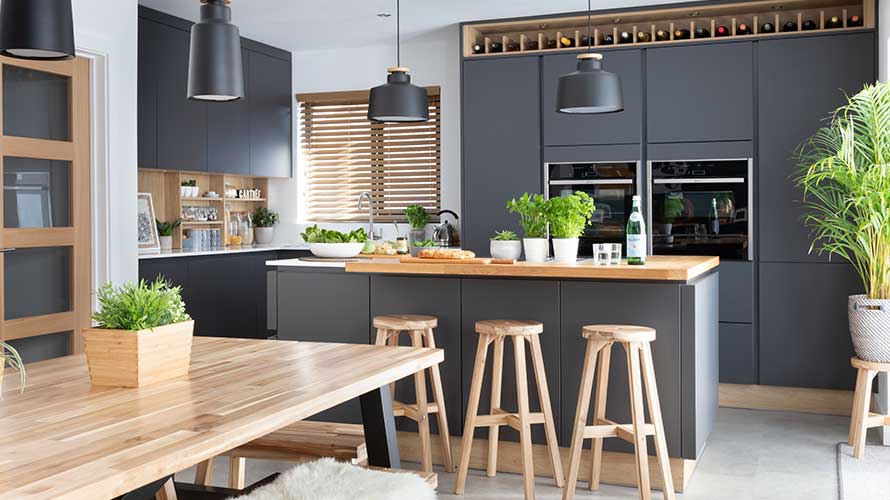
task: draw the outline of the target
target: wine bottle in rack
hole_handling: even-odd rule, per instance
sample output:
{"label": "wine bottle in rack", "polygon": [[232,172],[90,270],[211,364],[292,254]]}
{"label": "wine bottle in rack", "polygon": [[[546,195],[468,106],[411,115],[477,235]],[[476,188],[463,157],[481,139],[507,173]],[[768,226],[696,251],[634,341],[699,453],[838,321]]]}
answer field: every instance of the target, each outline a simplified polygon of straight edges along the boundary
{"label": "wine bottle in rack", "polygon": [[699,27],[701,26],[695,28],[694,33],[696,39],[709,38],[711,37],[711,34],[709,30],[703,27]]}
{"label": "wine bottle in rack", "polygon": [[655,33],[655,40],[658,41],[666,41],[670,39],[670,34],[668,31],[664,30],[657,30]]}
{"label": "wine bottle in rack", "polygon": [[689,30],[687,29],[678,29],[674,31],[674,40],[685,40],[690,39],[691,34]]}
{"label": "wine bottle in rack", "polygon": [[718,37],[723,37],[728,36],[731,34],[730,30],[727,26],[723,25],[720,25],[716,28],[715,32],[715,36]]}
{"label": "wine bottle in rack", "polygon": [[847,23],[847,27],[859,27],[863,26],[863,20],[861,16],[857,15],[853,15],[848,19]]}
{"label": "wine bottle in rack", "polygon": [[626,31],[622,31],[620,32],[619,33],[619,43],[622,44],[632,43],[634,40],[633,34],[630,32]]}
{"label": "wine bottle in rack", "polygon": [[489,49],[490,54],[491,53],[498,53],[503,52],[504,47],[503,46],[502,42],[491,42]]}
{"label": "wine bottle in rack", "polygon": [[798,31],[798,26],[796,22],[794,21],[787,21],[782,27],[782,32],[791,32]]}
{"label": "wine bottle in rack", "polygon": [[575,47],[575,39],[564,35],[560,38],[560,47],[562,48],[566,48]]}
{"label": "wine bottle in rack", "polygon": [[553,49],[557,48],[558,44],[557,40],[553,39],[548,39],[546,45],[548,49]]}
{"label": "wine bottle in rack", "polygon": [[509,41],[506,46],[506,51],[508,52],[512,52],[519,51],[521,47],[519,43],[513,41]]}
{"label": "wine bottle in rack", "polygon": [[637,42],[642,43],[646,43],[651,41],[651,35],[649,32],[641,31],[637,33]]}
{"label": "wine bottle in rack", "polygon": [[752,29],[749,24],[742,23],[737,26],[736,31],[736,35],[740,36],[749,35],[753,33]]}
{"label": "wine bottle in rack", "polygon": [[804,31],[808,31],[815,30],[819,27],[818,26],[816,22],[810,19],[806,20],[802,23],[801,28]]}
{"label": "wine bottle in rack", "polygon": [[537,40],[528,40],[527,43],[527,50],[537,50],[539,49],[539,45]]}
{"label": "wine bottle in rack", "polygon": [[775,31],[775,26],[773,23],[767,22],[761,25],[760,29],[760,33],[774,33]]}
{"label": "wine bottle in rack", "polygon": [[841,19],[837,16],[833,16],[825,20],[825,24],[824,29],[835,29],[843,27],[843,23]]}
{"label": "wine bottle in rack", "polygon": [[485,53],[485,48],[483,44],[477,43],[473,45],[473,53],[476,54],[481,54]]}
{"label": "wine bottle in rack", "polygon": [[601,41],[601,45],[613,45],[615,42],[614,37],[612,33],[608,33],[604,34]]}

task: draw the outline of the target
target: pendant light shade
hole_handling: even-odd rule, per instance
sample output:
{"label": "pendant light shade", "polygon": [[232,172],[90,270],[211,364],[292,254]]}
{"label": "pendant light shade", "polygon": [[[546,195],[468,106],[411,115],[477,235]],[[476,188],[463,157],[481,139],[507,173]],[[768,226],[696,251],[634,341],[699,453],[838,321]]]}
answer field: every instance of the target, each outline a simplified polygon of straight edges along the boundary
{"label": "pendant light shade", "polygon": [[190,52],[187,95],[189,99],[205,101],[230,101],[244,98],[244,87],[242,67],[241,46],[239,29],[231,23],[231,8],[227,5],[231,0],[202,0],[201,13],[201,20],[192,26]]}
{"label": "pendant light shade", "polygon": [[70,59],[75,56],[75,46],[71,0],[3,0],[0,6],[0,54],[14,58],[38,60],[61,60]]}
{"label": "pendant light shade", "polygon": [[428,99],[427,89],[410,84],[409,68],[401,67],[388,68],[387,83],[371,89],[369,98],[368,115],[369,120],[380,122],[416,122],[429,120]]}
{"label": "pendant light shade", "polygon": [[557,100],[557,112],[572,114],[590,114],[615,112],[624,110],[620,78],[616,75],[602,69],[602,54],[585,53],[578,55],[577,68],[575,72],[561,76],[558,83]]}

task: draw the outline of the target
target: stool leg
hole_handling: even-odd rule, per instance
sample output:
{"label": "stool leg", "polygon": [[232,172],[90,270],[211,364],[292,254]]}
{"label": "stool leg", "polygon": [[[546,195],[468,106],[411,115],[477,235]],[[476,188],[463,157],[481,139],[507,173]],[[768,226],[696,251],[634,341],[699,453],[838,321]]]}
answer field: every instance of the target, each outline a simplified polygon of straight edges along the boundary
{"label": "stool leg", "polygon": [[665,438],[663,422],[661,413],[651,349],[651,345],[647,342],[640,351],[642,359],[643,377],[645,385],[650,417],[655,429],[654,441],[663,483],[663,491],[665,500],[674,500],[675,496],[668,451]]}
{"label": "stool leg", "polygon": [[[438,427],[445,467],[447,472],[454,472],[454,467],[450,439],[450,435],[445,405],[445,400],[440,371],[438,364],[429,369],[431,380],[433,386],[434,398],[437,405],[437,417]],[[426,330],[427,347],[432,348],[436,348],[433,329]]]}
{"label": "stool leg", "polygon": [[521,336],[513,336],[518,408],[518,414],[520,422],[520,440],[525,500],[535,500],[535,481],[532,450],[528,394],[528,383],[526,370],[525,339]]}
{"label": "stool leg", "polygon": [[864,387],[863,390],[863,395],[860,399],[860,403],[857,414],[857,426],[853,454],[854,458],[861,459],[864,454],[864,450],[867,432],[867,423],[869,412],[873,379],[878,372],[866,370]]}
{"label": "stool leg", "polygon": [[[424,472],[432,472],[432,452],[430,432],[425,369],[414,374],[415,384],[415,397],[417,412],[417,421],[419,429],[421,448],[421,464]],[[413,347],[423,347],[422,331],[411,331],[410,334]]]}
{"label": "stool leg", "polygon": [[[593,425],[599,425],[601,420],[605,418],[606,405],[608,388],[612,343],[607,343],[600,349],[600,353],[597,372],[597,379],[594,412]],[[591,461],[591,472],[588,486],[590,490],[597,490],[600,485],[603,442],[603,438],[594,438],[591,447],[592,460]]]}
{"label": "stool leg", "polygon": [[861,399],[864,395],[864,389],[866,370],[860,368],[857,371],[857,378],[855,388],[853,406],[851,412],[851,419],[848,440],[849,446],[854,446],[858,421],[858,412],[860,407],[862,406]]}
{"label": "stool leg", "polygon": [[[492,415],[496,414],[496,410],[500,409],[501,399],[503,369],[504,337],[500,337],[494,340],[493,355],[492,379],[490,405]],[[499,434],[499,425],[493,425],[489,427],[488,447],[487,477],[496,477]]]}
{"label": "stool leg", "polygon": [[622,343],[626,351],[633,432],[635,453],[635,460],[639,491],[641,500],[651,500],[651,496],[648,461],[647,440],[644,430],[645,420],[645,412],[643,404],[639,351],[640,347],[638,342]]}
{"label": "stool leg", "polygon": [[230,456],[229,477],[229,488],[240,490],[245,488],[245,466],[246,458],[241,457]]}
{"label": "stool leg", "polygon": [[588,341],[581,378],[581,383],[578,398],[572,438],[570,446],[570,459],[566,483],[562,500],[573,500],[579,472],[585,432],[595,371],[598,351],[602,347],[602,343]]}
{"label": "stool leg", "polygon": [[[386,342],[389,346],[393,346],[395,347],[399,346],[399,343],[401,331],[387,330],[385,334],[386,338]],[[390,391],[391,399],[395,404],[396,400],[396,382],[392,382],[390,385]]]}
{"label": "stool leg", "polygon": [[209,458],[195,466],[195,484],[203,486],[209,486],[213,480],[213,458]]}
{"label": "stool leg", "polygon": [[558,442],[555,430],[555,425],[549,393],[549,389],[546,377],[540,340],[538,336],[534,335],[528,339],[531,348],[534,371],[539,398],[544,418],[545,433],[550,457],[554,480],[558,487],[564,487],[564,478]]}
{"label": "stool leg", "polygon": [[462,440],[461,456],[455,481],[455,494],[460,495],[464,494],[465,485],[472,449],[472,443],[484,375],[488,346],[491,341],[490,336],[482,334],[478,341],[473,373],[470,390],[465,425]]}

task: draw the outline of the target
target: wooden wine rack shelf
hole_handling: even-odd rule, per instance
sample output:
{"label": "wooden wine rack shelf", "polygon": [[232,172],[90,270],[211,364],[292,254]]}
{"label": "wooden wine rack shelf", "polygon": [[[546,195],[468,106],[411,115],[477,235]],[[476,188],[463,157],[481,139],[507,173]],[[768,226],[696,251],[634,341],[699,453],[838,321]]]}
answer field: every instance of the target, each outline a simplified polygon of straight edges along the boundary
{"label": "wooden wine rack shelf", "polygon": [[[876,0],[861,0],[855,3],[848,0],[761,0],[748,2],[709,4],[671,8],[661,8],[627,11],[594,11],[591,17],[591,40],[597,49],[634,46],[659,46],[701,41],[705,39],[729,40],[794,35],[802,33],[849,31],[875,28]],[[581,42],[587,34],[587,14],[547,17],[510,21],[472,22],[463,25],[463,44],[464,58],[474,58],[518,54],[571,52],[588,46]],[[834,16],[839,17],[843,24],[837,28],[826,28],[826,22]],[[743,23],[752,27],[752,34],[736,35],[737,27]],[[674,39],[674,31],[684,28],[691,33],[688,39]],[[633,33],[632,42],[619,43],[620,32]],[[760,33],[761,26],[766,22],[773,23],[775,31],[770,33]],[[660,30],[667,31],[671,37],[667,40],[656,41],[656,32]],[[717,26],[725,26],[731,30],[729,35],[716,37]],[[855,15],[862,20],[862,26],[848,26],[848,19]],[[694,33],[699,26],[708,30],[708,36],[696,38]],[[803,30],[803,24],[809,20],[817,24],[815,30]],[[572,38],[574,45],[564,47],[560,41],[563,36]],[[652,41],[638,41],[639,32],[648,32]],[[796,30],[782,31],[783,26],[790,21],[796,24]],[[603,44],[603,36],[612,34],[614,44]],[[501,43],[502,51],[492,52],[492,43]],[[476,43],[484,47],[484,53],[474,53]],[[549,40],[556,40],[556,48],[547,48]],[[515,50],[508,50],[508,45],[515,45]]]}

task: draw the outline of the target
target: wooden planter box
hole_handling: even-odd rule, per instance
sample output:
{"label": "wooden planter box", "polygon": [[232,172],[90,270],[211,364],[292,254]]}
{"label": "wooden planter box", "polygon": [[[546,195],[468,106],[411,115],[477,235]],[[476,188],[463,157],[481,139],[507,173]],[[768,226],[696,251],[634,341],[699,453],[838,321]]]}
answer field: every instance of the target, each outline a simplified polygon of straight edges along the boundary
{"label": "wooden planter box", "polygon": [[189,369],[194,320],[155,328],[137,331],[115,330],[93,328],[82,330],[90,376],[94,386],[139,387],[186,375]]}

